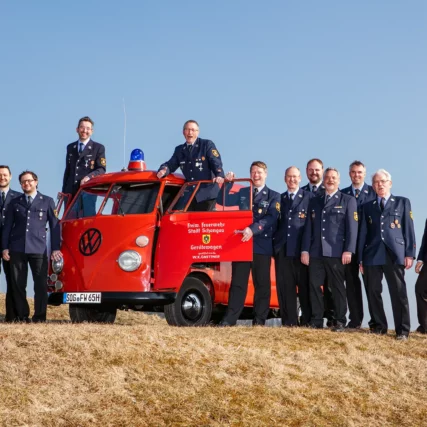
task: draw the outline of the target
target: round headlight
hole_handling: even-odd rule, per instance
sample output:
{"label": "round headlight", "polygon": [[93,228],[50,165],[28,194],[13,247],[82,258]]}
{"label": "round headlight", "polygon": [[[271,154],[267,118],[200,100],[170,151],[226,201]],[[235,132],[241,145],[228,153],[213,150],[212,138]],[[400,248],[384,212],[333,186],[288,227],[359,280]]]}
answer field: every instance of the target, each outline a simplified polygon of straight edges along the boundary
{"label": "round headlight", "polygon": [[141,235],[136,238],[136,243],[139,247],[143,247],[147,246],[149,242],[149,238],[147,236]]}
{"label": "round headlight", "polygon": [[58,274],[63,270],[64,262],[62,257],[61,259],[57,261],[55,260],[52,261],[52,269],[55,274]]}
{"label": "round headlight", "polygon": [[55,290],[59,291],[60,290],[63,288],[63,283],[61,281],[57,280],[55,283]]}
{"label": "round headlight", "polygon": [[134,271],[141,265],[141,257],[139,253],[135,251],[131,250],[128,250],[121,253],[118,259],[118,263],[120,267],[121,268],[125,271],[129,272]]}

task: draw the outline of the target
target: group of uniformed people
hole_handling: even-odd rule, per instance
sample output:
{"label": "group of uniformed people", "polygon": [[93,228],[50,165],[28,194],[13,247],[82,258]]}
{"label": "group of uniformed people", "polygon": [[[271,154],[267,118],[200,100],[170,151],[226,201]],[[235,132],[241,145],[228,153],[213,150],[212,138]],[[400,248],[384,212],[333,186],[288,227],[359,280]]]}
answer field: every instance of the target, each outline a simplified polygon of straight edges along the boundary
{"label": "group of uniformed people", "polygon": [[[271,287],[270,272],[271,258],[275,259],[276,281],[282,324],[290,327],[301,325],[316,328],[324,328],[324,316],[334,332],[361,328],[363,317],[362,280],[366,291],[370,318],[369,323],[370,333],[386,334],[388,326],[382,300],[382,278],[386,278],[390,293],[397,340],[407,340],[410,329],[409,309],[404,270],[411,268],[415,255],[415,233],[410,202],[407,198],[391,195],[392,182],[390,173],[381,168],[372,176],[372,185],[365,184],[366,168],[362,162],[354,161],[348,170],[352,185],[340,191],[340,172],[334,168],[324,169],[322,160],[316,158],[308,161],[306,171],[309,183],[301,188],[301,172],[296,166],[290,166],[285,173],[286,192],[280,194],[266,187],[267,164],[256,160],[250,167],[250,176],[253,183],[253,223],[243,230],[242,242],[253,240],[253,262],[232,262],[232,277],[227,311],[219,326],[234,326],[242,312],[247,291],[249,275],[252,270],[254,289],[254,325],[264,325],[268,316]],[[212,180],[212,184],[198,198],[192,210],[210,210],[214,204],[221,183],[234,178],[234,172],[224,173],[220,155],[213,141],[198,138],[199,128],[197,121],[189,120],[184,124],[183,131],[186,142],[176,147],[171,159],[160,166],[157,176],[162,178],[180,167],[187,181]],[[427,333],[427,274],[422,268],[423,262],[427,261],[426,229],[418,259],[416,270],[420,275],[416,287],[419,326],[417,332]],[[298,312],[297,297],[299,297],[301,317]],[[241,199],[249,199],[245,193]],[[347,322],[347,308],[349,312],[349,322]]]}
{"label": "group of uniformed people", "polygon": [[[15,191],[10,188],[10,184],[12,176],[10,169],[7,165],[0,165],[0,209],[1,213],[0,230],[0,238],[2,253],[2,261],[6,279],[6,305],[5,322],[45,322],[47,307],[47,278],[48,270],[47,237],[50,233],[51,260],[60,261],[62,257],[60,249],[60,228],[56,213],[54,200],[38,191],[38,176],[32,171],[26,170],[19,175],[19,180],[22,192]],[[104,173],[106,169],[105,150],[103,145],[91,140],[93,129],[93,121],[87,116],[79,120],[76,130],[79,136],[78,140],[68,145],[62,191],[74,196],[78,190],[80,185],[95,176]],[[34,313],[30,319],[30,310],[26,297],[28,266],[31,270],[34,283]]]}
{"label": "group of uniformed people", "polygon": [[[351,186],[339,191],[340,172],[333,168],[324,169],[321,159],[310,159],[307,164],[308,184],[300,188],[301,172],[296,166],[287,167],[284,179],[288,190],[280,194],[266,187],[267,165],[261,161],[254,161],[249,168],[253,187],[252,201],[253,223],[242,231],[242,242],[253,241],[253,262],[232,262],[232,277],[227,311],[219,326],[234,326],[244,307],[250,271],[254,282],[254,325],[264,325],[268,316],[271,291],[270,266],[274,255],[278,298],[283,327],[304,326],[323,328],[325,318],[334,332],[360,328],[364,317],[360,273],[366,290],[370,318],[369,325],[371,333],[385,334],[388,327],[382,300],[382,277],[386,278],[390,293],[397,340],[407,340],[410,329],[409,309],[404,272],[412,266],[415,255],[415,233],[410,202],[407,198],[391,195],[391,174],[381,168],[372,176],[372,186],[365,183],[366,169],[361,161],[351,163],[349,170]],[[8,166],[0,165],[0,239],[7,286],[5,322],[30,322],[26,291],[28,264],[33,274],[35,297],[35,311],[31,321],[42,322],[46,320],[46,279],[48,268],[46,237],[46,225],[50,224],[51,260],[60,260],[60,230],[53,199],[38,192],[38,176],[33,171],[24,171],[19,176],[22,193],[10,189],[11,172]],[[224,173],[221,157],[213,141],[199,138],[199,124],[194,120],[188,120],[183,127],[184,143],[177,146],[170,160],[160,166],[156,177],[163,178],[180,167],[187,181],[212,180],[212,184],[205,184],[196,196],[190,209],[204,211],[214,208],[220,185],[235,178],[234,172]],[[79,120],[76,130],[80,138],[67,146],[62,192],[75,196],[81,184],[106,171],[105,147],[91,139],[94,122],[86,116]],[[416,286],[417,309],[419,323],[418,332],[427,333],[427,271],[422,268],[427,259],[427,221],[416,268],[420,274]],[[241,200],[249,201],[248,189],[243,189],[235,196]],[[297,295],[302,315],[298,316]],[[348,304],[349,322],[346,317]]]}

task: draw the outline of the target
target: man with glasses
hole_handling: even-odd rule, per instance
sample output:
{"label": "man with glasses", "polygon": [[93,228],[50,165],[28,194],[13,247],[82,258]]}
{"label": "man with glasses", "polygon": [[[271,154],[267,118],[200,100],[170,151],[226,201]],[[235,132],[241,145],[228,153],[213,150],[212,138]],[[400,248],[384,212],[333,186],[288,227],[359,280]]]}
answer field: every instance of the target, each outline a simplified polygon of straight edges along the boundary
{"label": "man with glasses", "polygon": [[68,145],[66,155],[66,165],[63,180],[62,192],[71,194],[73,198],[80,186],[94,177],[106,173],[106,167],[105,146],[92,140],[93,128],[94,123],[90,117],[86,116],[79,120],[76,131],[79,136],[78,140]]}
{"label": "man with glasses", "polygon": [[415,255],[415,234],[410,201],[404,197],[395,196],[391,194],[392,181],[390,173],[383,169],[379,169],[372,177],[372,185],[376,193],[375,199],[363,205],[358,246],[360,269],[365,278],[368,291],[368,297],[375,326],[372,332],[378,334],[386,334],[388,326],[382,299],[382,280],[384,275],[387,281],[391,299],[396,335],[396,340],[408,340],[410,328],[410,317],[406,286],[404,277],[405,269],[411,269]]}
{"label": "man with glasses", "polygon": [[[9,166],[5,165],[0,165],[0,210],[1,214],[0,225],[0,242],[5,219],[6,209],[10,202],[16,197],[20,196],[22,193],[10,189],[10,183],[12,176]],[[14,304],[10,274],[10,262],[3,259],[3,267],[6,279],[6,305],[5,322],[11,322],[15,319],[16,315],[14,308]]]}
{"label": "man with glasses", "polygon": [[203,211],[212,210],[215,205],[216,199],[219,192],[219,184],[224,183],[224,172],[221,157],[214,143],[210,140],[199,138],[199,124],[194,120],[188,120],[183,127],[183,134],[186,142],[177,146],[171,158],[160,166],[157,175],[159,179],[164,177],[180,168],[187,182],[191,182],[205,180],[210,180],[213,184],[205,184],[199,188],[199,190],[195,197],[191,210]]}
{"label": "man with glasses", "polygon": [[2,253],[3,259],[10,262],[10,270],[16,317],[15,321],[30,323],[29,312],[29,307],[26,297],[26,291],[28,271],[28,264],[31,268],[34,284],[34,314],[32,318],[33,322],[46,322],[47,300],[47,279],[48,270],[47,247],[47,236],[46,225],[49,224],[52,254],[50,259],[59,261],[62,257],[60,250],[60,231],[59,222],[56,216],[55,207],[53,199],[37,191],[38,179],[36,173],[29,171],[24,171],[18,176],[24,194],[13,199],[7,208],[5,221],[2,233]]}

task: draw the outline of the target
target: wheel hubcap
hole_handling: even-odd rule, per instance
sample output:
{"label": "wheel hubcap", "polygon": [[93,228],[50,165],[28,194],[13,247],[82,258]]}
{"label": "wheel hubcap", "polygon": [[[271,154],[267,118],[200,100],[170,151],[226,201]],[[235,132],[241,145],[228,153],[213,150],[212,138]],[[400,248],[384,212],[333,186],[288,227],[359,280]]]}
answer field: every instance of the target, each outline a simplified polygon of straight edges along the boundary
{"label": "wheel hubcap", "polygon": [[190,320],[194,320],[198,319],[201,315],[203,310],[203,306],[202,301],[199,295],[193,292],[186,295],[183,301],[182,306],[182,312],[185,317]]}

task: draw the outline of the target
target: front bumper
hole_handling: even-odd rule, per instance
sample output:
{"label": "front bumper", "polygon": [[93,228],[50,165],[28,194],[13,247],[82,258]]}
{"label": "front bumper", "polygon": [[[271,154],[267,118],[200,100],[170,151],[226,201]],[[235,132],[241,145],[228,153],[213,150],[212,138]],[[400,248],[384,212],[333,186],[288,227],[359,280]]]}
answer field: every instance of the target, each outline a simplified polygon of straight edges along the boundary
{"label": "front bumper", "polygon": [[[120,306],[124,305],[128,306],[143,305],[148,305],[159,306],[171,304],[176,300],[177,293],[173,292],[101,292],[101,304],[105,304],[111,306]],[[48,305],[58,306],[63,304],[63,292],[54,292],[49,294],[48,299]]]}

